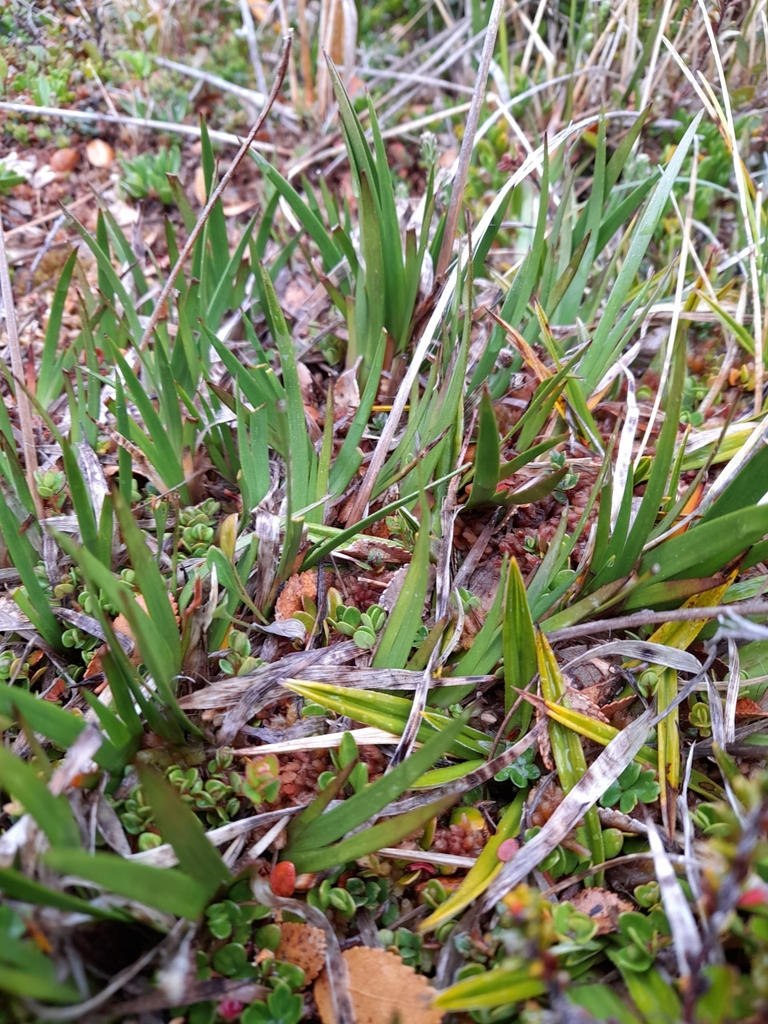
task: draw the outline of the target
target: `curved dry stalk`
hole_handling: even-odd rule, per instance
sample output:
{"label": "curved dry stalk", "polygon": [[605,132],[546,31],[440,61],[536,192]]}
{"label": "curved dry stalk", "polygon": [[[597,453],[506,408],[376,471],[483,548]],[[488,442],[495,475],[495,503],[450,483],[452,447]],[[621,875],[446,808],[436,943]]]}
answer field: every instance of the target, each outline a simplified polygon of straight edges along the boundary
{"label": "curved dry stalk", "polygon": [[255,899],[260,903],[274,910],[286,911],[295,914],[307,922],[323,930],[326,938],[326,972],[328,979],[336,1024],[356,1024],[357,1018],[348,986],[348,978],[335,929],[324,913],[307,903],[296,899],[276,896],[265,879],[254,876],[251,881],[251,886]]}
{"label": "curved dry stalk", "polygon": [[288,66],[292,41],[292,31],[284,37],[283,50],[272,88],[260,115],[241,145],[231,164],[210,196],[206,204],[179,255],[158,297],[138,347],[141,352],[145,349],[156,327],[177,278],[197,239],[218,200],[219,200],[264,123],[282,85]]}

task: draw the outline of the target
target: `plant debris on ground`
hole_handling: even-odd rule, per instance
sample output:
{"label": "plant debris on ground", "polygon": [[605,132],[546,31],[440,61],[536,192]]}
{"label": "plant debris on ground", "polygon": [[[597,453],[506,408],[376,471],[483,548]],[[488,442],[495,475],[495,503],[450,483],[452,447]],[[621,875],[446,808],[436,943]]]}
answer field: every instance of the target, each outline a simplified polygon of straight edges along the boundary
{"label": "plant debris on ground", "polygon": [[760,1022],[768,1015],[768,502],[764,358],[768,315],[768,23],[765,3],[451,1],[355,4],[346,0],[42,3],[13,0],[0,14],[0,292],[3,314],[0,451],[0,1022],[323,1024]]}

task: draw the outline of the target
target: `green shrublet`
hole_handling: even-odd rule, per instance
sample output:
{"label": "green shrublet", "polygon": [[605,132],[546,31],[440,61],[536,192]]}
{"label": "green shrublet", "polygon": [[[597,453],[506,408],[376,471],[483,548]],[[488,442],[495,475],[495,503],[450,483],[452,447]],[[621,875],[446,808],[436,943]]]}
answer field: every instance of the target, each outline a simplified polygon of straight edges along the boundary
{"label": "green shrublet", "polygon": [[656,801],[659,796],[660,788],[655,779],[655,772],[652,768],[644,770],[639,763],[633,762],[605,792],[599,801],[602,807],[610,807],[618,803],[620,811],[625,814],[629,814],[639,802],[648,804]]}
{"label": "green shrublet", "polygon": [[122,172],[120,187],[127,196],[134,199],[157,198],[166,205],[173,203],[173,193],[167,178],[167,174],[178,175],[181,165],[181,153],[177,144],[153,153],[143,153],[130,160],[119,159]]}

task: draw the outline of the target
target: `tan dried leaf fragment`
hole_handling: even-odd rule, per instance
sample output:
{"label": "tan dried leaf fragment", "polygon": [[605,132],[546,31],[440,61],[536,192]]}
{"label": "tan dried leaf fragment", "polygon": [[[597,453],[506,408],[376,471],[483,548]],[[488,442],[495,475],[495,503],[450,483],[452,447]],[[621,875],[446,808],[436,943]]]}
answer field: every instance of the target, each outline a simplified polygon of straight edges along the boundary
{"label": "tan dried leaf fragment", "polygon": [[[409,1024],[440,1024],[443,1014],[431,1005],[433,993],[426,979],[404,963],[396,954],[380,949],[354,947],[343,952],[342,956],[349,973],[349,990],[359,1024],[390,1024],[396,1019]],[[315,983],[314,994],[322,1024],[335,1024],[329,987],[324,972]]]}
{"label": "tan dried leaf fragment", "polygon": [[207,192],[205,180],[205,174],[202,165],[199,165],[195,171],[193,182],[193,192],[200,206],[205,206],[207,199]]}
{"label": "tan dried leaf fragment", "polygon": [[590,917],[598,925],[597,936],[605,935],[617,930],[619,914],[636,909],[633,904],[609,890],[600,888],[582,889],[576,896],[569,901],[574,908]]}
{"label": "tan dried leaf fragment", "polygon": [[333,411],[335,423],[345,422],[354,416],[360,404],[360,394],[357,379],[358,360],[352,368],[343,372],[336,380],[333,387]]}
{"label": "tan dried leaf fragment", "polygon": [[296,922],[286,922],[281,925],[281,940],[275,952],[276,959],[295,965],[303,970],[307,982],[314,981],[324,968],[326,949],[326,938],[323,930],[312,925]]}

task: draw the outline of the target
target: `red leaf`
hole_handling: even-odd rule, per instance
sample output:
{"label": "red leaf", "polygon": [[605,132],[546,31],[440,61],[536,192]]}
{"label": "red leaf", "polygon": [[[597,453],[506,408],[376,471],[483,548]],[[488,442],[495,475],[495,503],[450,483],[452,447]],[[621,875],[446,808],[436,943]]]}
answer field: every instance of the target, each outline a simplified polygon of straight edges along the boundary
{"label": "red leaf", "polygon": [[218,1012],[226,1021],[238,1019],[246,1005],[237,1000],[231,999],[223,999],[218,1006]]}
{"label": "red leaf", "polygon": [[501,843],[497,852],[498,859],[503,862],[506,862],[512,859],[519,849],[520,845],[518,840],[514,838],[509,838]]}
{"label": "red leaf", "polygon": [[768,894],[764,888],[752,888],[742,893],[738,901],[738,908],[747,909],[760,906],[765,906],[768,901]]}
{"label": "red leaf", "polygon": [[296,870],[294,864],[289,861],[284,861],[276,864],[270,874],[270,885],[273,893],[278,896],[284,897],[288,897],[292,896],[295,890],[296,878]]}

